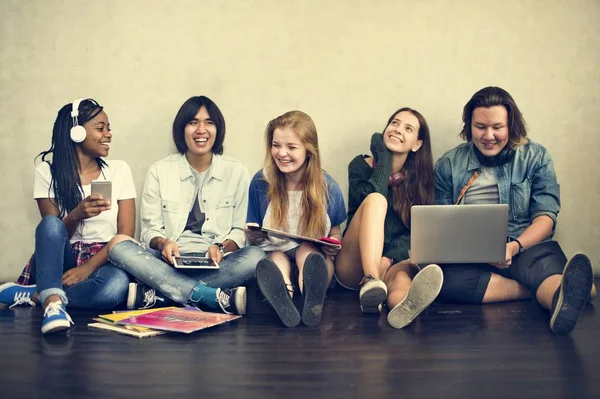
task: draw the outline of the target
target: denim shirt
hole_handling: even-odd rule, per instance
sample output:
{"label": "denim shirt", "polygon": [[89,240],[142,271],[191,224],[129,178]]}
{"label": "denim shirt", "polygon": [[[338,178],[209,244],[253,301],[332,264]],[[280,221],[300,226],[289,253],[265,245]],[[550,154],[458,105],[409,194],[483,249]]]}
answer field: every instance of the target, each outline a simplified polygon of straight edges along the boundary
{"label": "denim shirt", "polygon": [[[174,154],[153,164],[147,173],[142,197],[140,217],[141,231],[141,241],[149,246],[151,239],[157,236],[177,241],[183,232],[197,191],[194,176],[184,155]],[[244,229],[248,204],[249,172],[243,164],[236,160],[227,156],[213,155],[212,165],[207,171],[202,187],[202,210],[206,216],[202,229],[202,237],[211,243],[222,242],[227,239],[234,241],[240,249],[245,246],[246,241]]]}
{"label": "denim shirt", "polygon": [[[504,165],[493,168],[498,184],[500,204],[509,204],[509,216],[508,235],[513,238],[517,238],[532,222],[537,216],[546,215],[553,220],[554,225],[551,237],[554,233],[557,216],[560,210],[560,194],[552,159],[548,151],[541,145],[530,140],[526,144],[516,147],[513,159]],[[471,142],[462,144],[447,152],[435,164],[435,189],[436,203],[440,205],[447,205],[454,204],[463,188],[476,171],[480,171],[481,166],[473,150],[473,144]]]}

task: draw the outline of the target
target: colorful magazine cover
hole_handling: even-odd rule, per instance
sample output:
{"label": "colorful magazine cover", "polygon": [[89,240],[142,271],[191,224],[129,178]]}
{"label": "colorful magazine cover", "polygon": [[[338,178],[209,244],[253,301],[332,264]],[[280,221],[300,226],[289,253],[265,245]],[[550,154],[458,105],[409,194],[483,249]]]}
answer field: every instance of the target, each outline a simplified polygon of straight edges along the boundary
{"label": "colorful magazine cover", "polygon": [[157,330],[190,333],[231,321],[241,317],[238,315],[232,315],[202,311],[195,308],[166,308],[155,312],[134,316],[116,322],[117,324],[141,326]]}
{"label": "colorful magazine cover", "polygon": [[[113,311],[113,313],[107,314],[99,315],[99,318],[95,318],[94,320],[100,322],[107,323],[115,325],[118,321],[135,316],[154,312],[166,309],[176,308],[174,307],[164,307],[162,308],[157,308],[136,310],[118,311]],[[144,327],[134,326],[127,326],[127,328],[142,332],[151,331],[153,330]]]}
{"label": "colorful magazine cover", "polygon": [[[167,332],[163,331],[154,330],[142,327],[134,326],[128,326],[112,324],[107,324],[111,322],[105,321],[93,323],[88,323],[88,327],[98,329],[111,331],[116,332],[120,334],[142,338],[155,336],[164,334]],[[103,320],[101,319],[93,319],[96,320]]]}

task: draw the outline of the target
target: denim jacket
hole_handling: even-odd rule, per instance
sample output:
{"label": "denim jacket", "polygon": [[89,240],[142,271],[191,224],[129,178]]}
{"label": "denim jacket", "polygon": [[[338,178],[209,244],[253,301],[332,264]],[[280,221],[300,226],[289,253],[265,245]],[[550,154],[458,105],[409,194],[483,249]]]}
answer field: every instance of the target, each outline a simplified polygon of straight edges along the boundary
{"label": "denim jacket", "polygon": [[[531,223],[537,216],[546,215],[553,220],[555,228],[557,216],[560,210],[560,194],[552,159],[548,151],[541,145],[529,140],[526,144],[516,147],[514,158],[509,162],[501,166],[493,167],[498,183],[500,204],[509,204],[509,218],[508,235],[513,238],[517,238]],[[435,188],[436,204],[447,205],[455,203],[462,189],[475,172],[479,170],[481,166],[473,150],[473,144],[469,142],[462,144],[447,152],[435,164]]]}
{"label": "denim jacket", "polygon": [[[141,241],[149,246],[151,239],[157,236],[177,241],[183,232],[197,191],[194,176],[184,155],[174,154],[153,164],[147,173],[142,197],[140,217],[141,229]],[[202,186],[202,210],[206,216],[202,229],[202,236],[212,243],[221,242],[227,239],[234,241],[241,249],[246,243],[244,228],[248,204],[249,173],[246,167],[237,160],[224,156],[214,155],[211,166],[208,170]]]}

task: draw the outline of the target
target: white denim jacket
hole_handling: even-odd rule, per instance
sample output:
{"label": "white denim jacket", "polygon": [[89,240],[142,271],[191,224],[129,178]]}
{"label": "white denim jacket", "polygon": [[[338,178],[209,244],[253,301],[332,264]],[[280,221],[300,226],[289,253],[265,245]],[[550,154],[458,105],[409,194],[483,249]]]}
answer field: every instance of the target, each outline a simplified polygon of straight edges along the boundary
{"label": "white denim jacket", "polygon": [[[195,178],[184,155],[174,154],[152,164],[146,177],[141,203],[141,239],[148,247],[153,237],[167,238],[176,242],[183,232],[196,195]],[[227,239],[234,241],[241,248],[245,246],[246,238],[243,230],[246,219],[248,203],[249,173],[246,167],[238,161],[226,156],[214,155],[211,166],[207,171],[202,187],[202,202],[201,207],[206,217],[202,229],[202,236],[208,238],[213,243],[220,243]]]}

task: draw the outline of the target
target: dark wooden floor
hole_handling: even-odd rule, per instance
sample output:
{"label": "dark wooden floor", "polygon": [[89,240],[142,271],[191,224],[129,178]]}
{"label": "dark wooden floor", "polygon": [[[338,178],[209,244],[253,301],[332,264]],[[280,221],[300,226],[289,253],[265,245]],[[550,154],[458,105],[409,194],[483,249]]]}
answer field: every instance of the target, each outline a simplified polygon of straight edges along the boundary
{"label": "dark wooden floor", "polygon": [[284,328],[254,293],[249,307],[253,314],[231,323],[190,335],[170,335],[141,339],[88,329],[86,325],[97,312],[71,310],[75,325],[66,335],[42,336],[40,332],[41,308],[0,309],[0,398],[6,398],[284,398],[506,398],[521,397],[544,398],[600,398],[600,320],[593,305],[588,305],[575,331],[568,337],[556,337],[549,332],[547,314],[531,301],[483,306],[435,304],[408,328],[396,331],[388,325],[384,316],[362,316],[357,301],[357,293],[336,288],[328,294],[323,321],[318,328]]}

